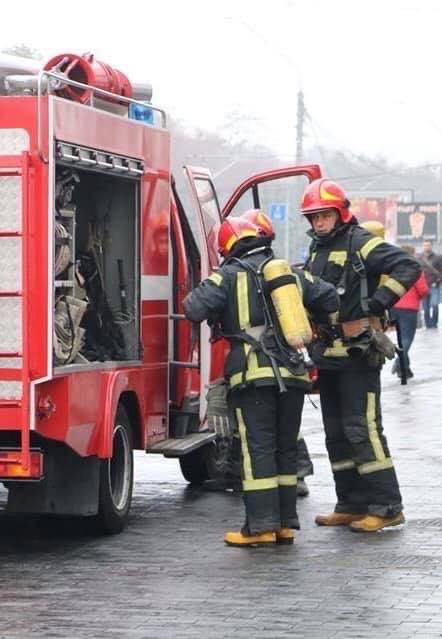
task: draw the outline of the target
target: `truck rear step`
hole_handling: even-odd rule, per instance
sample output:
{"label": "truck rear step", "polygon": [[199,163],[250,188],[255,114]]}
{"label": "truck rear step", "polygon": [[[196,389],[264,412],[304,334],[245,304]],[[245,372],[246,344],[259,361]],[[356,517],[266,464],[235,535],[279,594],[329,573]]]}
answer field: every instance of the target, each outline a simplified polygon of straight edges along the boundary
{"label": "truck rear step", "polygon": [[210,443],[214,441],[216,437],[216,433],[212,432],[201,432],[199,433],[193,433],[181,438],[170,438],[153,445],[153,446],[146,451],[152,453],[160,453],[167,457],[181,457],[202,446]]}

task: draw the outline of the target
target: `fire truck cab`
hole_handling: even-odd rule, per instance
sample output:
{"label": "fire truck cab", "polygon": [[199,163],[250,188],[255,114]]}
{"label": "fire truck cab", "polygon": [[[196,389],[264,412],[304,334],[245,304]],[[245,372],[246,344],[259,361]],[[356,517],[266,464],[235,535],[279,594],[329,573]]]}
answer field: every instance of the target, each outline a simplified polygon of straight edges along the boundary
{"label": "fire truck cab", "polygon": [[211,381],[222,379],[226,344],[221,340],[212,345],[208,325],[194,326],[183,317],[182,300],[193,287],[219,265],[215,236],[223,215],[231,214],[245,192],[252,192],[254,205],[260,206],[258,184],[285,175],[305,175],[309,180],[321,176],[317,166],[296,167],[256,176],[239,187],[222,212],[209,171],[185,167],[199,230],[195,238],[170,171],[170,139],[164,111],[150,103],[150,96],[135,99],[133,89],[124,75],[90,57],[66,55],[52,59],[41,72],[4,77],[0,90],[0,180],[0,479],[8,489],[8,511],[17,512],[93,516],[104,532],[121,532],[128,518],[133,486],[133,449],[179,457],[184,476],[190,481],[208,480],[227,451],[218,432],[208,427],[206,393]]}

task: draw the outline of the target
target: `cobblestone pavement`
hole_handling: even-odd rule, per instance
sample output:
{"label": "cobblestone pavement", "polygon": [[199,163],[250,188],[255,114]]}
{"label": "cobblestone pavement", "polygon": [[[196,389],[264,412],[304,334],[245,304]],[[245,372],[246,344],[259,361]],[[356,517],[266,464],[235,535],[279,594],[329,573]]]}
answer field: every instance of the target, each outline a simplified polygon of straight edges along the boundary
{"label": "cobblestone pavement", "polygon": [[312,521],[316,513],[329,510],[334,502],[331,475],[324,447],[319,414],[307,401],[303,429],[315,463],[315,476],[309,480],[311,495],[299,504],[302,528],[293,547],[239,549],[223,546],[223,530],[242,521],[242,503],[239,494],[189,488],[182,479],[175,461],[137,454],[137,478],[132,517],[127,532],[112,538],[95,539],[85,525],[66,520],[45,521],[0,515],[0,638],[158,638],[285,638],[442,637],[442,401],[441,332],[420,330],[414,347],[412,361],[415,378],[403,388],[386,367],[384,374],[384,420],[402,488],[407,519],[405,527],[370,535],[355,534],[346,529],[317,528]]}

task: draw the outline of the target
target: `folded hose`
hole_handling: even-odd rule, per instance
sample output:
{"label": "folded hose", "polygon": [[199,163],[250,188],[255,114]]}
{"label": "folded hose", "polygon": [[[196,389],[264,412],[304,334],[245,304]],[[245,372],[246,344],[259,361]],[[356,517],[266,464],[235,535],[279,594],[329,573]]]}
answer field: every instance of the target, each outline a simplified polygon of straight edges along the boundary
{"label": "folded hose", "polygon": [[87,302],[78,299],[70,296],[65,296],[57,301],[55,308],[54,331],[54,359],[56,365],[64,365],[74,361],[83,345],[85,329],[80,328],[80,324],[87,307]]}
{"label": "folded hose", "polygon": [[55,221],[55,226],[55,275],[58,276],[69,266],[71,259],[71,251],[68,244],[70,237],[68,232],[64,226],[59,222]]}

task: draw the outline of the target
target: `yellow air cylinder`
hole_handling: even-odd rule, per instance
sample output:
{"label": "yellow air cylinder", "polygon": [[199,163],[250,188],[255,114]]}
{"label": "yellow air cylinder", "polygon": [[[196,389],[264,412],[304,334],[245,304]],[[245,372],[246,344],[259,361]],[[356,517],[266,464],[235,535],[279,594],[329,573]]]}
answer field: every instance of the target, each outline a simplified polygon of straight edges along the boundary
{"label": "yellow air cylinder", "polygon": [[384,225],[380,222],[375,220],[369,220],[360,224],[360,226],[364,228],[368,231],[375,236],[382,238],[380,239],[385,239],[385,229]]}
{"label": "yellow air cylinder", "polygon": [[[304,344],[309,343],[312,338],[312,330],[296,283],[286,283],[271,290],[271,297],[280,327],[286,341],[292,348],[297,349],[303,348]],[[282,276],[292,275],[292,271],[287,261],[282,259],[272,259],[264,266],[263,273],[264,279],[269,283]]]}

